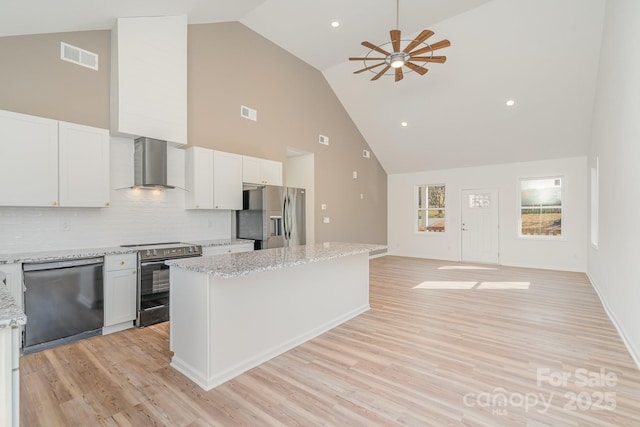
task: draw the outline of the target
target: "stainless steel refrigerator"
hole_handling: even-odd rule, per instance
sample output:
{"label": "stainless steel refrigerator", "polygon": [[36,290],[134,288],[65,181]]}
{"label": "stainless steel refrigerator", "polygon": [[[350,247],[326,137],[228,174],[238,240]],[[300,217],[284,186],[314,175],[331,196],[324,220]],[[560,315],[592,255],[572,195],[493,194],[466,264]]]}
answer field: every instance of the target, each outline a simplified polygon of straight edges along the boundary
{"label": "stainless steel refrigerator", "polygon": [[237,234],[238,238],[255,240],[255,250],[302,245],[306,243],[305,212],[305,190],[296,188],[273,186],[265,186],[254,189],[243,190],[243,210],[237,212]]}

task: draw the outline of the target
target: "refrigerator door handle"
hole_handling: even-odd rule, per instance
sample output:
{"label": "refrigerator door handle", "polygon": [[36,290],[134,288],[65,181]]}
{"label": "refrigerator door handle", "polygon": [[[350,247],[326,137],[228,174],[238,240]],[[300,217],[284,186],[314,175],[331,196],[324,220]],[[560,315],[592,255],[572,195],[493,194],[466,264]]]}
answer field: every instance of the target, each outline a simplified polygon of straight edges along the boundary
{"label": "refrigerator door handle", "polygon": [[283,201],[282,222],[283,220],[283,235],[285,240],[288,240],[287,231],[287,195],[285,194]]}

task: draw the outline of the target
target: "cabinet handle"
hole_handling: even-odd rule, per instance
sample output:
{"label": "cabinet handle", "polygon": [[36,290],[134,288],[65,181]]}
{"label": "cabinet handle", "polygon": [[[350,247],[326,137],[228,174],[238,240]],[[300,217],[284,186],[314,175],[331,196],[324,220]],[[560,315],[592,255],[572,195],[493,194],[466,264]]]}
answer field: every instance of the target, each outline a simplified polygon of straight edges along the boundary
{"label": "cabinet handle", "polygon": [[105,206],[108,207],[110,206],[110,203],[109,202],[105,202]]}
{"label": "cabinet handle", "polygon": [[56,206],[57,204],[56,200],[55,202],[54,200],[52,203],[53,206]]}
{"label": "cabinet handle", "polygon": [[195,206],[198,210],[200,207],[200,205],[198,204]]}
{"label": "cabinet handle", "polygon": [[124,261],[120,261],[120,265],[124,265],[126,263]]}
{"label": "cabinet handle", "polygon": [[215,208],[218,209],[219,207],[220,206],[216,205]]}
{"label": "cabinet handle", "polygon": [[136,270],[133,270],[132,273],[134,276],[136,274]]}

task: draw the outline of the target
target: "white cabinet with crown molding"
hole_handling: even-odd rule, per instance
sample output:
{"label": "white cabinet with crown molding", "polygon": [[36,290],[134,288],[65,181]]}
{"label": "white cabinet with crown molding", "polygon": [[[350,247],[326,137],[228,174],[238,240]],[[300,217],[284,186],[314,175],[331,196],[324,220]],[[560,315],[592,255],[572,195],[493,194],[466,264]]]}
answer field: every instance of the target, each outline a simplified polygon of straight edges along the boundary
{"label": "white cabinet with crown molding", "polygon": [[243,161],[242,170],[244,183],[262,185],[275,185],[279,186],[283,184],[282,173],[282,163],[280,162],[264,159],[248,156],[242,156]]}
{"label": "white cabinet with crown molding", "polygon": [[0,171],[0,206],[25,206],[104,207],[109,206],[109,135],[107,130],[7,111],[0,111],[0,158],[6,159]]}
{"label": "white cabinet with crown molding", "polygon": [[186,192],[185,201],[186,209],[205,209],[242,210],[242,156],[235,154],[212,150],[200,147],[189,147],[185,153],[185,176]]}
{"label": "white cabinet with crown molding", "polygon": [[112,32],[111,111],[111,132],[128,136],[143,136],[168,141],[177,145],[187,144],[187,16],[181,16],[129,17],[117,19],[116,27]]}

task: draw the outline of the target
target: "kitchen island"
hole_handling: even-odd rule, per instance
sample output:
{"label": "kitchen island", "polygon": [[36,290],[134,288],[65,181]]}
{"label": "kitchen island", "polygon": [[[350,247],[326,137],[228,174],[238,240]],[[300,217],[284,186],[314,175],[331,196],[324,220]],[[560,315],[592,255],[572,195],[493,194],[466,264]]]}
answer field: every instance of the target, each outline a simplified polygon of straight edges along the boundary
{"label": "kitchen island", "polygon": [[170,365],[204,389],[208,390],[368,310],[369,306],[369,252],[385,248],[378,245],[353,244],[332,242],[326,243],[169,261],[171,281],[170,345],[174,355]]}

